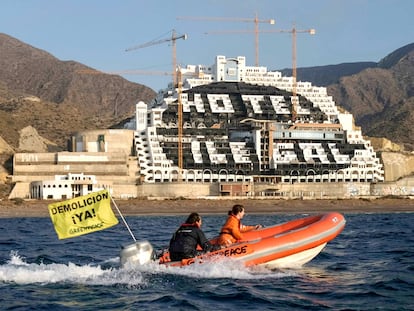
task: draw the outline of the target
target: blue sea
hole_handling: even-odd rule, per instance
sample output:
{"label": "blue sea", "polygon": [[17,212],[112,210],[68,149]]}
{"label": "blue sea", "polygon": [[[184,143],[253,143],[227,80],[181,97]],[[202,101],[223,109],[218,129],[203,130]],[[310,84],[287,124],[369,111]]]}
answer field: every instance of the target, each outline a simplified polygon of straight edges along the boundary
{"label": "blue sea", "polygon": [[[0,219],[0,310],[244,310],[414,310],[414,213],[378,213],[345,214],[347,223],[342,233],[335,239],[313,260],[301,268],[271,271],[258,268],[245,268],[230,261],[211,265],[194,265],[182,268],[168,268],[154,264],[133,268],[119,268],[119,253],[122,245],[132,243],[133,239],[121,220],[118,225],[106,230],[70,239],[59,241],[49,218],[14,218]],[[146,216],[125,218],[137,240],[149,240],[156,249],[165,248],[173,231],[185,220],[185,216]],[[303,214],[284,214],[260,215],[248,214],[244,220],[245,224],[262,224],[267,226],[304,216]],[[203,218],[203,229],[209,238],[216,235],[226,216],[205,216]]]}

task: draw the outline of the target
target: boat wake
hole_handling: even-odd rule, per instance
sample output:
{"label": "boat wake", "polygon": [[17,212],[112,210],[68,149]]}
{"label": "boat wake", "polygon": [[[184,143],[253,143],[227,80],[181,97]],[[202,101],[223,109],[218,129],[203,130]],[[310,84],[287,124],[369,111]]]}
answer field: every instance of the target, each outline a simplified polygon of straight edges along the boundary
{"label": "boat wake", "polygon": [[237,262],[229,258],[213,258],[209,259],[206,259],[202,262],[194,262],[193,264],[185,266],[173,266],[161,265],[157,262],[151,262],[141,266],[132,264],[124,266],[124,269],[131,271],[140,271],[144,273],[151,273],[175,275],[185,276],[193,278],[202,279],[226,278],[233,279],[247,279],[270,278],[277,278],[291,276],[297,273],[293,270],[270,270],[263,267],[254,266],[252,267],[247,267],[241,262]]}
{"label": "boat wake", "polygon": [[183,267],[168,267],[154,262],[140,266],[128,267],[130,266],[119,267],[119,258],[111,258],[100,264],[92,263],[84,265],[80,265],[70,262],[66,264],[60,263],[28,263],[18,252],[12,251],[10,254],[10,259],[4,264],[0,265],[0,283],[13,283],[21,285],[36,284],[46,285],[49,284],[71,284],[94,285],[110,286],[115,285],[122,285],[130,287],[143,286],[155,277],[161,277],[165,276],[172,277],[176,276],[200,279],[220,279],[224,278],[235,279],[281,278],[295,275],[296,271],[271,271],[267,269],[253,268],[247,268],[230,260],[222,260],[213,264],[195,264]]}
{"label": "boat wake", "polygon": [[99,265],[92,264],[82,265],[77,265],[70,262],[66,264],[56,263],[45,264],[43,263],[29,263],[21,256],[16,252],[11,252],[9,261],[5,264],[0,266],[0,282],[22,284],[33,284],[37,283],[42,284],[65,283],[74,284],[103,285],[111,285],[120,283],[133,285],[142,283],[142,276],[138,274],[134,275],[128,275],[120,273],[121,271],[115,268],[110,268],[106,269]]}

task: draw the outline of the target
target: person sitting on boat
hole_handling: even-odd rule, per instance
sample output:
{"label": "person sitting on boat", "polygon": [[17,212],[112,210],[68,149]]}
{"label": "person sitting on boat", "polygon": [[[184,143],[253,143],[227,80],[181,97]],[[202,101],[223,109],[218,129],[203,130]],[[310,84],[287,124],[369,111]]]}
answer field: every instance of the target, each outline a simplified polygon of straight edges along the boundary
{"label": "person sitting on boat", "polygon": [[203,232],[200,228],[202,224],[202,220],[198,213],[191,213],[186,220],[173,235],[170,241],[169,247],[170,257],[172,261],[179,261],[183,259],[192,258],[198,255],[197,246],[199,245],[204,252],[208,252],[214,249],[213,245],[208,241]]}
{"label": "person sitting on boat", "polygon": [[252,226],[242,225],[241,220],[245,214],[245,210],[243,205],[237,204],[232,207],[232,209],[228,213],[228,217],[226,222],[221,229],[220,235],[218,239],[218,244],[221,245],[228,246],[238,241],[243,240],[243,233],[248,231],[255,230],[262,228],[262,225],[258,224],[259,225]]}

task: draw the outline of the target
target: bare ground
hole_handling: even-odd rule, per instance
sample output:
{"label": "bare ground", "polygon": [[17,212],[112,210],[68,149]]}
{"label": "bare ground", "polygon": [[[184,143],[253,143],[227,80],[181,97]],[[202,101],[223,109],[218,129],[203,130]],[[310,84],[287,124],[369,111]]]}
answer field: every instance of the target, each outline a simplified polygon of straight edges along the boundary
{"label": "bare ground", "polygon": [[[253,199],[233,200],[229,199],[165,200],[138,200],[140,199],[115,201],[112,205],[115,212],[118,208],[124,216],[143,215],[176,215],[187,214],[191,212],[197,212],[204,215],[213,214],[226,214],[234,204],[238,203],[244,205],[248,214],[272,214],[311,213],[320,213],[332,211],[347,213],[360,213],[364,212],[375,213],[398,212],[414,212],[414,200],[409,198],[383,198],[379,199],[358,199],[336,200],[294,200],[272,199]],[[49,217],[48,204],[53,203],[50,201],[16,201],[4,200],[0,202],[0,218],[15,217]]]}

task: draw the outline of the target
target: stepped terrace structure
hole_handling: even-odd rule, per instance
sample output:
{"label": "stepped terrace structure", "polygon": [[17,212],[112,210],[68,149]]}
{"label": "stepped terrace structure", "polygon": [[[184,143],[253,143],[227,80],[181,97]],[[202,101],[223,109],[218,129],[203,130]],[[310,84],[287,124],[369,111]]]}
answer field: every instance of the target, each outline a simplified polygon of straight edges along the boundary
{"label": "stepped terrace structure", "polygon": [[326,88],[314,86],[309,82],[295,82],[292,77],[283,77],[280,72],[268,71],[266,67],[247,67],[245,57],[229,58],[217,56],[212,66],[196,65],[178,69],[179,84],[160,91],[155,99],[149,104],[139,102],[136,107],[136,119],[129,125],[136,130],[134,140],[142,183],[161,183],[178,181],[212,183],[290,183],[303,183],[356,182],[375,183],[384,179],[384,170],[369,141],[363,138],[360,127],[355,126],[353,116],[337,107],[332,97],[327,94]]}

